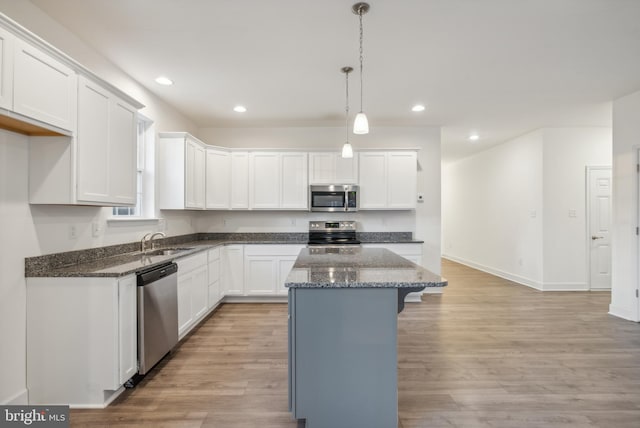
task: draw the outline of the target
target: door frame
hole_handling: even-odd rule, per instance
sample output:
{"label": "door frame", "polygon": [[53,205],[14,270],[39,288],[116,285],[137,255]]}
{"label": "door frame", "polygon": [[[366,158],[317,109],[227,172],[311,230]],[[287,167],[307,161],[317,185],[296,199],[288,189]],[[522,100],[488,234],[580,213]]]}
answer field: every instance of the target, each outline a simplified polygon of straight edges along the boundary
{"label": "door frame", "polygon": [[[587,165],[585,168],[585,190],[586,188],[585,197],[585,235],[586,257],[586,275],[588,290],[592,292],[591,275],[591,245],[590,222],[591,216],[590,212],[591,203],[590,175],[592,171],[610,170],[613,174],[612,166],[600,165]],[[611,192],[614,190],[611,187]],[[613,223],[613,218],[611,218],[611,219]],[[613,260],[611,260],[612,264]]]}

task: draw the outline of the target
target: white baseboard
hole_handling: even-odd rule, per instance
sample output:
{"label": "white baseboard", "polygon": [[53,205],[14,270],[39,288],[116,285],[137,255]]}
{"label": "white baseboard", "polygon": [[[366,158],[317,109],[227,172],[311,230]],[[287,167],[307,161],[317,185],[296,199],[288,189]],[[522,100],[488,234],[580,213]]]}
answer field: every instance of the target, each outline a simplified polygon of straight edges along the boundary
{"label": "white baseboard", "polygon": [[639,322],[638,315],[637,311],[629,308],[623,308],[618,306],[610,305],[609,310],[609,314],[629,321]]}
{"label": "white baseboard", "polygon": [[0,403],[0,404],[5,405],[27,405],[28,403],[28,390],[25,388],[7,399],[1,402]]}
{"label": "white baseboard", "polygon": [[223,300],[224,303],[288,303],[288,295],[282,295],[280,296],[225,296]]}
{"label": "white baseboard", "polygon": [[530,287],[540,291],[544,290],[540,282],[534,280],[497,269],[454,256],[443,254],[441,257],[470,267],[516,283]]}
{"label": "white baseboard", "polygon": [[423,294],[442,294],[444,290],[445,287],[426,287],[424,291],[423,290]]}
{"label": "white baseboard", "polygon": [[542,291],[589,291],[589,285],[583,282],[570,283],[572,282],[554,283],[549,283],[545,282],[542,286]]}

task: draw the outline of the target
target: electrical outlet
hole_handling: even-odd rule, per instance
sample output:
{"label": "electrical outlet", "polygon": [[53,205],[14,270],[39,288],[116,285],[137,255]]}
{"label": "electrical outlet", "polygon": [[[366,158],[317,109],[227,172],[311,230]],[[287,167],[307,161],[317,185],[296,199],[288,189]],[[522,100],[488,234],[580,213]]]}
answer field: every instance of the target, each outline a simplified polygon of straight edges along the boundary
{"label": "electrical outlet", "polygon": [[293,218],[291,220],[291,226],[296,226],[296,220],[297,219]]}
{"label": "electrical outlet", "polygon": [[69,237],[71,240],[75,240],[79,237],[78,236],[77,226],[72,224],[72,225],[69,226]]}
{"label": "electrical outlet", "polygon": [[570,209],[569,212],[569,217],[572,218],[576,218],[577,216],[577,211],[574,209]]}
{"label": "electrical outlet", "polygon": [[92,225],[92,236],[95,237],[100,237],[102,232],[102,225],[99,223],[101,222],[93,222]]}
{"label": "electrical outlet", "polygon": [[166,229],[166,220],[164,219],[159,219],[158,222],[158,231],[160,231],[164,232]]}

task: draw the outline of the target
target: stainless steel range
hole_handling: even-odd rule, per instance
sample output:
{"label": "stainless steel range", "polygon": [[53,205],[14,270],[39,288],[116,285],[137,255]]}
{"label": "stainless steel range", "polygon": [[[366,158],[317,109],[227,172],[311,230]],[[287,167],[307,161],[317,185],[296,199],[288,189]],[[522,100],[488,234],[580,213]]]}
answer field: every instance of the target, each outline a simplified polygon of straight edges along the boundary
{"label": "stainless steel range", "polygon": [[329,246],[352,245],[359,245],[360,243],[356,236],[356,221],[309,221],[309,246]]}

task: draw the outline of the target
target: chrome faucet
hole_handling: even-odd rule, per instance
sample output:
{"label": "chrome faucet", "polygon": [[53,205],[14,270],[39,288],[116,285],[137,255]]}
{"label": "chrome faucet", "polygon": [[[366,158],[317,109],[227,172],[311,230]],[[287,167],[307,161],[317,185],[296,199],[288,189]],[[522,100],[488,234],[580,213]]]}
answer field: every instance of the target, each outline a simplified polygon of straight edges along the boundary
{"label": "chrome faucet", "polygon": [[154,232],[149,239],[149,243],[151,244],[151,250],[155,249],[154,248],[154,243],[153,241],[156,236],[161,236],[162,238],[166,238],[166,237],[165,233],[161,232]]}
{"label": "chrome faucet", "polygon": [[147,238],[153,234],[151,232],[144,235],[141,240],[141,252],[146,253],[146,250]]}

